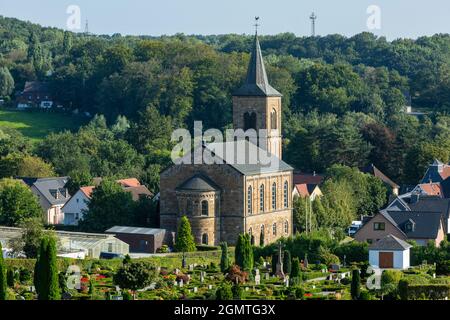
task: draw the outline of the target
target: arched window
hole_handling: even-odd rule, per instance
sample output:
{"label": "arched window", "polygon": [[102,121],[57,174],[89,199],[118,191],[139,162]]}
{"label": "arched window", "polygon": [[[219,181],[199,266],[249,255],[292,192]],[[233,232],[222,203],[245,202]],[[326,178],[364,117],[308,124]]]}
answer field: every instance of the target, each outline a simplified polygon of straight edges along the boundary
{"label": "arched window", "polygon": [[209,244],[208,241],[208,233],[207,235],[206,233],[202,235],[202,243],[203,245],[207,245]]}
{"label": "arched window", "polygon": [[260,244],[262,247],[265,243],[265,229],[264,225],[261,225],[260,236]]}
{"label": "arched window", "polygon": [[264,212],[265,208],[265,189],[263,183],[260,187],[260,212]]}
{"label": "arched window", "polygon": [[271,129],[273,130],[278,128],[278,126],[277,111],[274,109],[272,109],[271,114]]}
{"label": "arched window", "polygon": [[285,234],[288,234],[289,232],[289,224],[287,220],[284,224],[284,230]]}
{"label": "arched window", "polygon": [[252,187],[250,186],[248,187],[247,202],[247,210],[248,214],[252,214]]}
{"label": "arched window", "polygon": [[253,233],[253,229],[250,227],[248,231],[248,234],[251,236]]}
{"label": "arched window", "polygon": [[283,190],[284,196],[284,208],[288,208],[289,204],[289,192],[288,183],[289,182],[285,181],[284,186],[284,192]]}
{"label": "arched window", "polygon": [[276,236],[277,234],[277,225],[275,222],[272,227],[273,231],[272,229],[273,233],[273,235]]}
{"label": "arched window", "polygon": [[275,181],[272,185],[272,208],[274,211],[277,207],[276,199],[277,193],[277,187]]}
{"label": "arched window", "polygon": [[244,131],[246,131],[250,129],[252,129],[256,130],[256,113],[252,112],[251,113],[247,112],[245,113],[244,114]]}
{"label": "arched window", "polygon": [[201,215],[204,216],[208,216],[209,214],[209,205],[207,200],[203,200],[201,203]]}

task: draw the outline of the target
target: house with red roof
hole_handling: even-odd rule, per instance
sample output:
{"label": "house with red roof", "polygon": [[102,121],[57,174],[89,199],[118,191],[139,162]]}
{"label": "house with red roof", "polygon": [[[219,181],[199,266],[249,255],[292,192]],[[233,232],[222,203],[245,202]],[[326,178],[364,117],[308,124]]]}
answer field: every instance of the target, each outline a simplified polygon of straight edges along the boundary
{"label": "house with red roof", "polygon": [[301,197],[305,198],[308,197],[312,201],[318,196],[323,196],[322,192],[319,187],[325,177],[323,175],[319,175],[315,173],[311,174],[299,173],[294,173],[293,178],[293,197]]}
{"label": "house with red roof", "polygon": [[[97,185],[101,182],[101,178],[95,178],[94,181],[95,186],[89,186],[81,187],[64,206],[62,210],[64,214],[64,225],[77,225],[82,218],[84,213],[88,211],[88,205],[91,198],[93,192]],[[134,201],[138,201],[141,197],[152,197],[153,195],[150,191],[135,178],[125,179],[115,181],[120,184],[125,192],[130,192]]]}

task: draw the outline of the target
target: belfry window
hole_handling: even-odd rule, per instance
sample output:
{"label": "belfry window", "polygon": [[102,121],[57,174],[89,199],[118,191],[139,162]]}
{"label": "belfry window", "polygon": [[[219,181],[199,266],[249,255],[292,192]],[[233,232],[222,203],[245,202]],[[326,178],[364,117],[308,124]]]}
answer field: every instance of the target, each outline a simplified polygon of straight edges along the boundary
{"label": "belfry window", "polygon": [[270,118],[271,128],[272,130],[277,129],[278,129],[278,124],[277,111],[274,109],[272,109],[270,117],[272,118]]}
{"label": "belfry window", "polygon": [[250,129],[252,129],[256,130],[256,113],[252,112],[251,113],[247,112],[245,113],[244,114],[244,131],[246,131]]}
{"label": "belfry window", "polygon": [[265,190],[264,185],[261,185],[260,188],[260,212],[264,212],[265,208]]}

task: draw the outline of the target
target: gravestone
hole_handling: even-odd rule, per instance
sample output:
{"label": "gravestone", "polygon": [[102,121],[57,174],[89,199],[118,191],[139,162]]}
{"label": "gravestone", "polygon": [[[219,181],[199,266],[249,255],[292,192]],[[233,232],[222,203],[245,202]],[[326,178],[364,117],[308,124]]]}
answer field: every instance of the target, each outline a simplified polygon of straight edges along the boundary
{"label": "gravestone", "polygon": [[192,264],[190,265],[189,266],[189,271],[192,272],[194,271],[194,265]]}
{"label": "gravestone", "polygon": [[181,272],[180,271],[177,267],[177,269],[175,269],[175,275],[177,275]]}
{"label": "gravestone", "polygon": [[198,288],[196,287],[194,287],[194,293],[197,293],[198,292]]}
{"label": "gravestone", "polygon": [[212,290],[213,286],[214,285],[209,284],[211,285],[208,285],[208,289],[211,290]]}
{"label": "gravestone", "polygon": [[173,284],[175,287],[178,285],[177,281],[175,280]]}
{"label": "gravestone", "polygon": [[340,266],[337,264],[332,264],[331,267],[332,271],[339,271],[340,270]]}
{"label": "gravestone", "polygon": [[289,287],[289,277],[287,274],[284,280],[284,283],[287,288]]}
{"label": "gravestone", "polygon": [[203,283],[205,279],[205,276],[204,271],[201,271],[200,274],[200,282]]}
{"label": "gravestone", "polygon": [[261,275],[260,277],[259,272],[256,276],[255,274],[255,283],[256,285],[260,285],[261,279]]}
{"label": "gravestone", "polygon": [[270,279],[270,274],[269,273],[265,273],[265,279],[266,281]]}
{"label": "gravestone", "polygon": [[183,284],[183,279],[180,279],[179,286],[180,288],[183,287],[184,283]]}

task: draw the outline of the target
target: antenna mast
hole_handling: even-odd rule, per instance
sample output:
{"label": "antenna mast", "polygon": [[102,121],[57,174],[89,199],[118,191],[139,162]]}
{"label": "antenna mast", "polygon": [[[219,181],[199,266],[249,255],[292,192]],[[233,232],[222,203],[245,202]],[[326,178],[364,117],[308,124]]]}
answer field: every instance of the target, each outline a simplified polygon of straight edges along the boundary
{"label": "antenna mast", "polygon": [[315,37],[316,33],[315,26],[315,22],[317,18],[317,17],[314,12],[313,12],[310,17],[311,21],[311,36],[314,37]]}
{"label": "antenna mast", "polygon": [[84,30],[85,35],[89,35],[89,24],[87,19],[86,18],[85,28],[85,32]]}

